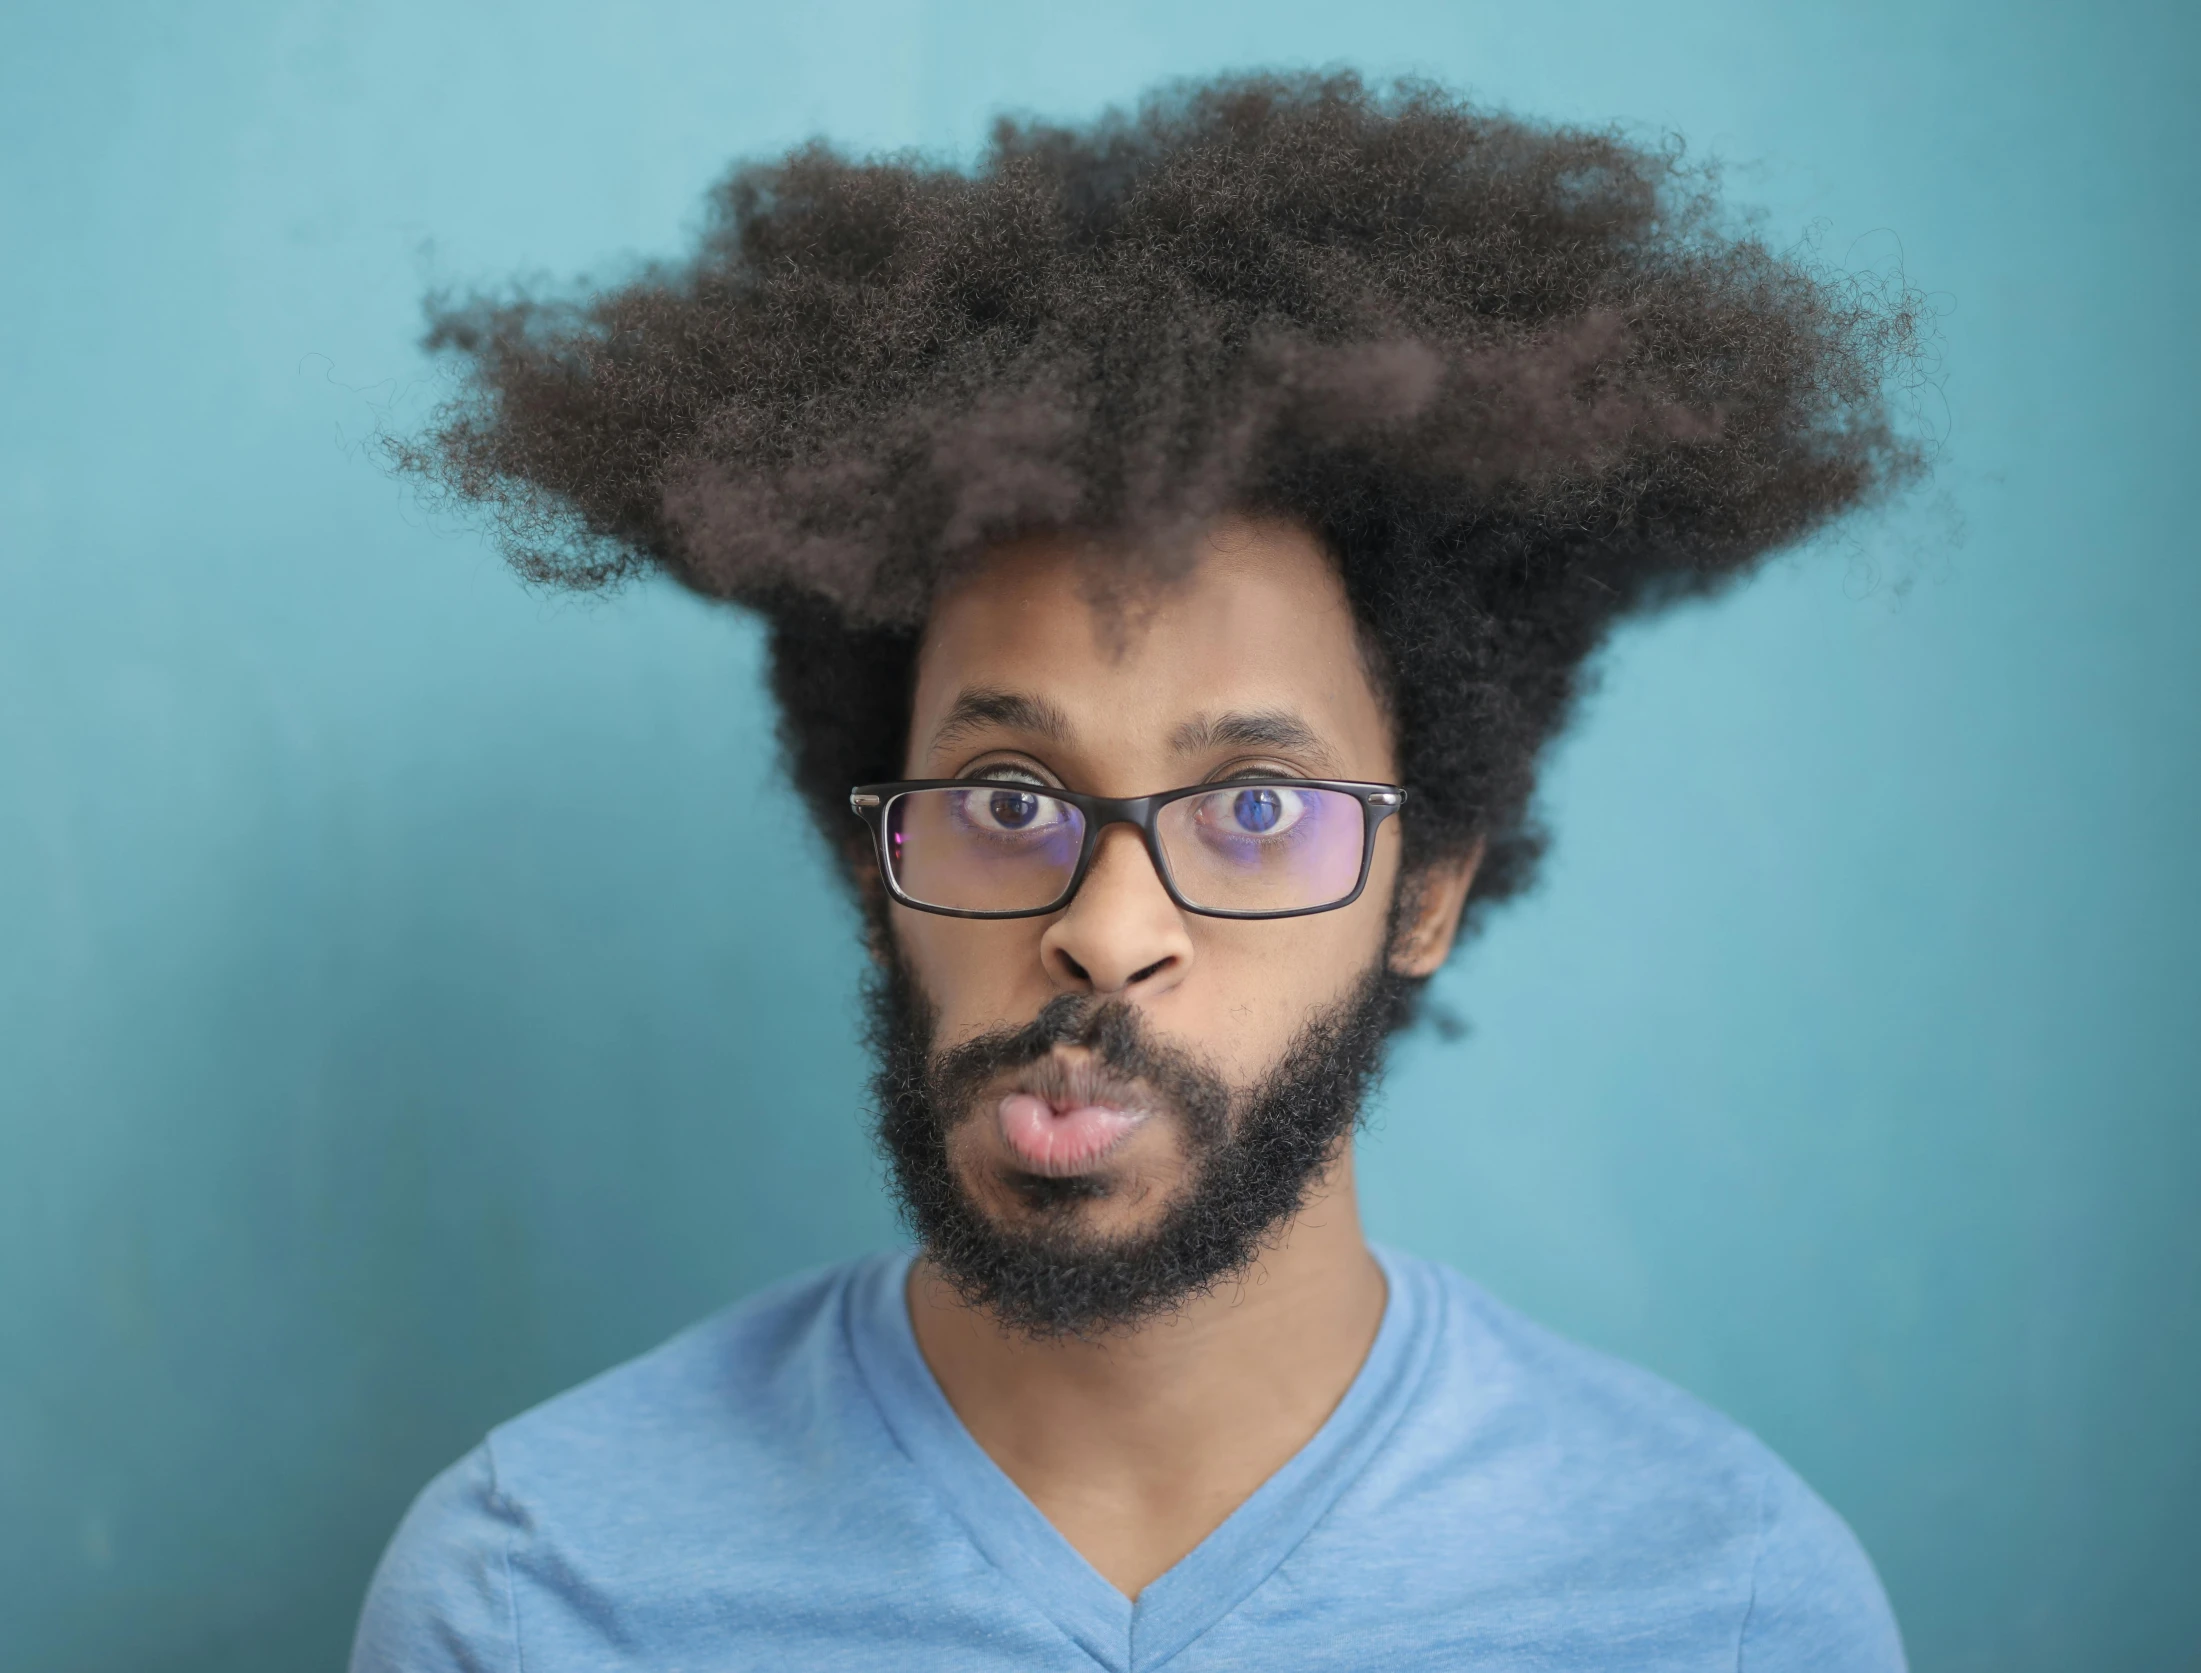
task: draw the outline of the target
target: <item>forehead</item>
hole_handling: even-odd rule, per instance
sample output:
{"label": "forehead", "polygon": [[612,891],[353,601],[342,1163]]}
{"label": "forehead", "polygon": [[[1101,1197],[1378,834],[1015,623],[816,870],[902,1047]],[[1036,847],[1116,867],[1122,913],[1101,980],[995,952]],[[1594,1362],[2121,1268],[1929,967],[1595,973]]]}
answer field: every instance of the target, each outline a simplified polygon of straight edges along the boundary
{"label": "forehead", "polygon": [[[1026,699],[1051,712],[1060,736],[1043,740],[1063,758],[1049,763],[1102,780],[1125,775],[1140,782],[1089,786],[1129,794],[1164,787],[1147,777],[1248,716],[1296,723],[1312,741],[1284,754],[1322,758],[1289,763],[1322,776],[1393,777],[1391,730],[1365,666],[1350,605],[1334,567],[1311,535],[1292,526],[1231,520],[1198,536],[1190,568],[1181,578],[1112,604],[1096,601],[1081,550],[1066,539],[1034,539],[1003,550],[937,604],[920,653],[910,741],[910,769],[946,775],[1009,731],[1032,743],[1030,725],[969,725],[972,694]],[[958,715],[951,737],[939,739],[943,726]]]}

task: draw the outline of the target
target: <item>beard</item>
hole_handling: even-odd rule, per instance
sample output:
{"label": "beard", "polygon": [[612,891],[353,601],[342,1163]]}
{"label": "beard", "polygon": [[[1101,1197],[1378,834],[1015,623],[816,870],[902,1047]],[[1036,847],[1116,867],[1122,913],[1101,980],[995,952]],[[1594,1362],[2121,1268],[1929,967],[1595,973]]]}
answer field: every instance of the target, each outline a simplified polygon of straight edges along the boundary
{"label": "beard", "polygon": [[[902,1216],[931,1262],[966,1304],[988,1311],[1004,1327],[1036,1340],[1102,1336],[1164,1316],[1246,1270],[1286,1229],[1361,1114],[1391,1034],[1409,1019],[1418,982],[1397,975],[1380,959],[1339,1003],[1311,1019],[1257,1084],[1239,1093],[1197,1057],[1156,1038],[1134,1005],[1067,994],[1050,1001],[1029,1024],[987,1032],[934,1057],[935,1016],[913,979],[895,959],[875,978],[867,996],[876,1071],[877,1135]],[[1030,1224],[1007,1225],[977,1202],[952,1161],[949,1136],[962,1122],[979,1118],[978,1098],[991,1081],[1046,1058],[1057,1045],[1083,1046],[1112,1077],[1144,1083],[1174,1120],[1186,1162],[1186,1179],[1153,1225],[1137,1233],[1102,1237],[1079,1229],[1078,1204],[1105,1193],[1106,1184],[1091,1177],[1015,1176],[1014,1190],[1032,1212]]]}

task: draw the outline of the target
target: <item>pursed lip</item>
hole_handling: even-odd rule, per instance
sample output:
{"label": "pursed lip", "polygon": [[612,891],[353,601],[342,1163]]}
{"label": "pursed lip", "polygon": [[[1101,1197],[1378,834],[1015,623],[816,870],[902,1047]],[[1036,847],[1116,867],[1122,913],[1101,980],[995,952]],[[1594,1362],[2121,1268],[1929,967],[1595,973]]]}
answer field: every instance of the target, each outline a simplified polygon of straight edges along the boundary
{"label": "pursed lip", "polygon": [[1152,1098],[1136,1083],[1117,1078],[1088,1058],[1057,1055],[1048,1056],[1018,1072],[995,1106],[997,1132],[1021,1169],[1045,1177],[1070,1177],[1095,1169],[1152,1116]]}

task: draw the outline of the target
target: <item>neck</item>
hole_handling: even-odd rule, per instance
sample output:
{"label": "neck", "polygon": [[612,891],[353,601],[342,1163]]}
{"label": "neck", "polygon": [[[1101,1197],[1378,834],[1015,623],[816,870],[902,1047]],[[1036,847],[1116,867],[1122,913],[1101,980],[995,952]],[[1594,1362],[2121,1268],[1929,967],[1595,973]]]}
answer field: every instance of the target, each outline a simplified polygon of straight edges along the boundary
{"label": "neck", "polygon": [[1186,1554],[1312,1437],[1348,1389],[1372,1344],[1385,1306],[1385,1282],[1362,1236],[1348,1142],[1277,1243],[1246,1274],[1156,1323],[1098,1340],[1034,1342],[1005,1332],[989,1314],[966,1305],[926,1262],[914,1267],[908,1297],[917,1343],[949,1402],[979,1445],[1104,1577],[1131,1596]]}

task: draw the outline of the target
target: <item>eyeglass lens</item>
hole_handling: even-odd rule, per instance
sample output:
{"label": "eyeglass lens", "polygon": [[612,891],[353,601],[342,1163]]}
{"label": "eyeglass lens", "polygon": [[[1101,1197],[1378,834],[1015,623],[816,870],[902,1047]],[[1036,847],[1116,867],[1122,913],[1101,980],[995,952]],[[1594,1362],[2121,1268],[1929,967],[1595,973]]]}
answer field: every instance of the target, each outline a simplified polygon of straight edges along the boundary
{"label": "eyeglass lens", "polygon": [[[1228,912],[1290,912],[1331,905],[1352,894],[1360,872],[1366,821],[1358,799],[1342,792],[1299,786],[1237,784],[1164,804],[1156,819],[1156,837],[1179,894],[1190,906]],[[902,792],[886,808],[887,853],[895,884],[910,900],[952,910],[986,912],[1030,911],[1055,905],[1068,889],[1085,837],[1085,815],[1074,805],[1022,784],[963,786]]]}

